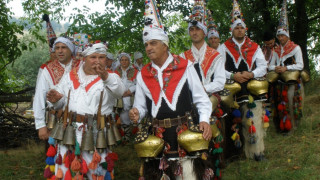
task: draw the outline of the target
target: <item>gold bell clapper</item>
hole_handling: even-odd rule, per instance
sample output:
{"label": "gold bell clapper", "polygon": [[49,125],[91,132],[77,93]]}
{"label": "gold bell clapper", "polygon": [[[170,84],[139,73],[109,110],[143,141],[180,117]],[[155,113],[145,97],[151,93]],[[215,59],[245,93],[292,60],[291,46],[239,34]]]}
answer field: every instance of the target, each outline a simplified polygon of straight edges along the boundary
{"label": "gold bell clapper", "polygon": [[88,128],[85,132],[82,138],[82,140],[81,147],[82,151],[94,151],[94,143],[93,132],[92,127],[88,127]]}

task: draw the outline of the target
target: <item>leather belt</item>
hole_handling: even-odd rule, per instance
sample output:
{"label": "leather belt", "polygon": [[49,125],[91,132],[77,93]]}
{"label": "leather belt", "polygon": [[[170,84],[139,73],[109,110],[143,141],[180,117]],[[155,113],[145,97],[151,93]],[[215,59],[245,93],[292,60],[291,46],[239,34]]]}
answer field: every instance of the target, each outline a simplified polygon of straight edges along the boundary
{"label": "leather belt", "polygon": [[162,120],[159,120],[154,118],[152,121],[152,126],[154,127],[158,127],[171,128],[173,126],[177,126],[182,124],[186,122],[187,122],[187,116],[185,116],[179,117],[179,116],[175,118],[166,118]]}
{"label": "leather belt", "polygon": [[[74,112],[70,112],[72,115],[72,120],[75,122],[84,123],[88,123],[88,116],[93,116],[95,120],[97,116],[95,115],[84,115],[78,114]],[[105,114],[104,117],[105,115],[105,120],[110,121],[110,119],[112,119],[111,115],[106,116]]]}

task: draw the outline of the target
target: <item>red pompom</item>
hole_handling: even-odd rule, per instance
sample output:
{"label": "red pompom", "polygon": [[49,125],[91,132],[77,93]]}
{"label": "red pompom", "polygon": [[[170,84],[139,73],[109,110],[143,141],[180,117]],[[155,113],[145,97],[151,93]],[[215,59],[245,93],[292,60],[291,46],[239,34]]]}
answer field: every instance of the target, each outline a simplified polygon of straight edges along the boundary
{"label": "red pompom", "polygon": [[287,97],[287,91],[283,90],[282,93],[282,97]]}
{"label": "red pompom", "polygon": [[48,157],[54,157],[56,154],[56,150],[51,144],[50,147],[49,147],[47,152],[46,155]]}
{"label": "red pompom", "polygon": [[72,180],[72,176],[70,170],[71,169],[68,169],[65,175],[64,180]]}
{"label": "red pompom", "polygon": [[266,115],[264,115],[264,120],[263,118],[264,122],[269,122],[269,117]]}
{"label": "red pompom", "polygon": [[285,129],[289,131],[290,129],[291,131],[292,126],[290,118],[287,117],[287,118],[284,124]]}
{"label": "red pompom", "polygon": [[219,119],[223,114],[223,110],[220,108],[218,108],[215,112],[215,117],[216,115]]}
{"label": "red pompom", "polygon": [[44,172],[44,177],[46,178],[50,178],[53,174],[50,169],[50,167],[47,167]]}
{"label": "red pompom", "polygon": [[55,162],[56,164],[61,165],[62,163],[62,158],[61,154],[59,154]]}
{"label": "red pompom", "polygon": [[256,129],[254,125],[250,125],[252,126],[249,126],[249,133],[252,134],[256,132]]}
{"label": "red pompom", "polygon": [[217,149],[221,146],[219,145],[221,144],[217,143],[215,144],[214,145],[215,149]]}
{"label": "red pompom", "polygon": [[278,108],[276,108],[280,111],[283,111],[285,108],[286,107],[282,104],[278,104]]}
{"label": "red pompom", "polygon": [[81,173],[84,174],[86,174],[88,171],[88,169],[86,161],[83,159],[82,160],[82,169]]}
{"label": "red pompom", "polygon": [[108,154],[105,159],[106,160],[108,158],[112,159],[113,161],[117,161],[118,159],[118,154],[113,152],[112,153],[108,153]]}

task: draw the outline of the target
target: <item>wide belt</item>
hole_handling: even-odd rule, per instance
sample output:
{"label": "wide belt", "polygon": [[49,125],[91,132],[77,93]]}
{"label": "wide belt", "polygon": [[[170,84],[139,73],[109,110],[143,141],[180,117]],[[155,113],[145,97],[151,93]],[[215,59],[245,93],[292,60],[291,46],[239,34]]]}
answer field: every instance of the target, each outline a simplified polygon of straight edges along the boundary
{"label": "wide belt", "polygon": [[160,127],[169,128],[173,126],[177,126],[182,124],[186,122],[187,122],[187,117],[186,115],[184,116],[179,117],[179,116],[175,118],[166,118],[162,120],[159,120],[155,118],[152,121],[153,128],[154,127]]}
{"label": "wide belt", "polygon": [[[78,114],[74,112],[69,112],[73,115],[71,115],[72,117],[72,121],[75,122],[84,123],[88,123],[88,116],[92,116],[94,120],[95,118],[96,120],[96,115],[92,115],[88,114],[84,115]],[[105,114],[104,117],[105,115],[105,120],[110,120],[112,118],[111,115],[106,116]]]}

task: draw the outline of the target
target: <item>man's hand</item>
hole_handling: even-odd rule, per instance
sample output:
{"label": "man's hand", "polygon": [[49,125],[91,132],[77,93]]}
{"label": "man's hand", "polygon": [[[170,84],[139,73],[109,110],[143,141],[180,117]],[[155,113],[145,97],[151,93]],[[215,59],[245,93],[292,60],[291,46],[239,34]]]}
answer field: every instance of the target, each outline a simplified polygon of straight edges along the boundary
{"label": "man's hand", "polygon": [[282,73],[286,71],[287,69],[287,67],[285,66],[276,66],[275,68],[275,72],[280,73]]}
{"label": "man's hand", "polygon": [[47,94],[47,100],[52,103],[54,103],[60,100],[63,96],[63,95],[59,93],[59,92],[53,89],[51,89]]}
{"label": "man's hand", "polygon": [[241,74],[243,73],[238,72],[234,74],[234,80],[237,82],[242,83],[247,81],[247,79]]}
{"label": "man's hand", "polygon": [[39,129],[38,132],[39,139],[43,140],[47,140],[49,137],[49,132],[47,128],[48,127],[43,127]]}
{"label": "man's hand", "polygon": [[95,64],[92,66],[92,67],[96,73],[100,76],[100,78],[104,81],[107,79],[109,74],[108,73],[106,69],[99,63]]}
{"label": "man's hand", "polygon": [[123,97],[131,96],[132,94],[130,90],[128,90],[124,92]]}
{"label": "man's hand", "polygon": [[200,130],[203,131],[203,138],[206,140],[210,140],[212,137],[212,130],[210,126],[207,122],[200,122]]}
{"label": "man's hand", "polygon": [[129,113],[129,117],[132,122],[134,123],[138,123],[139,117],[139,112],[137,108],[134,108],[130,109]]}
{"label": "man's hand", "polygon": [[251,72],[245,71],[241,73],[243,74],[242,75],[245,79],[249,80],[253,78],[254,78],[254,74]]}

